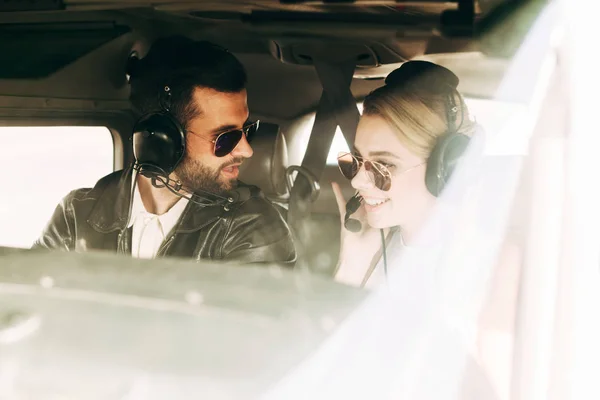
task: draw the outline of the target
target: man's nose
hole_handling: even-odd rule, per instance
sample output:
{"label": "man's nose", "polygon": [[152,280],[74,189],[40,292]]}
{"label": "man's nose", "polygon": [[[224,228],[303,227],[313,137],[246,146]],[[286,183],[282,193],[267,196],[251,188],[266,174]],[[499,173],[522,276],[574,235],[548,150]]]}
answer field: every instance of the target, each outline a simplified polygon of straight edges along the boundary
{"label": "man's nose", "polygon": [[236,146],[232,152],[232,156],[236,157],[249,158],[253,155],[253,150],[248,141],[247,140],[246,135],[242,135],[242,137],[240,141]]}

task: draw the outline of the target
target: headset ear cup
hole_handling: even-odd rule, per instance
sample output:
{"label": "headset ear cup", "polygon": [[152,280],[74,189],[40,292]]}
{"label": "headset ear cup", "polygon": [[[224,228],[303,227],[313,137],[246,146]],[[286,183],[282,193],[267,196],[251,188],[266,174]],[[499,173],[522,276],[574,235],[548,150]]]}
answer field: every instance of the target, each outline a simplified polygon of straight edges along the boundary
{"label": "headset ear cup", "polygon": [[133,153],[137,164],[148,169],[154,169],[169,174],[175,169],[183,157],[185,152],[185,133],[181,125],[171,114],[163,112],[144,115],[135,125],[133,135]]}
{"label": "headset ear cup", "polygon": [[464,134],[458,133],[448,133],[439,138],[431,152],[427,162],[425,181],[426,187],[431,194],[437,197],[441,194],[457,163],[464,153],[470,142],[470,138]]}

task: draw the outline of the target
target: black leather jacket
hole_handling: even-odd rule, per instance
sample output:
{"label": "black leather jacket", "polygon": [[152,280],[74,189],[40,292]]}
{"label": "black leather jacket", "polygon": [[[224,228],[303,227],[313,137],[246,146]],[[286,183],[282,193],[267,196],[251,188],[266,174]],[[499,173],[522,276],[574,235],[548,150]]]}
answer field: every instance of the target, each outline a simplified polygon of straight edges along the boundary
{"label": "black leather jacket", "polygon": [[[200,259],[223,260],[238,260],[244,262],[294,262],[296,257],[291,233],[286,223],[273,204],[265,199],[259,188],[240,183],[238,190],[239,199],[226,209],[223,205],[203,206],[189,201],[174,229],[160,247],[157,257],[172,256]],[[99,180],[93,189],[79,189],[71,192],[61,201],[41,236],[32,247],[73,251],[104,250],[115,251],[122,254],[131,254],[131,228],[127,228],[130,208],[132,169],[115,172]]]}

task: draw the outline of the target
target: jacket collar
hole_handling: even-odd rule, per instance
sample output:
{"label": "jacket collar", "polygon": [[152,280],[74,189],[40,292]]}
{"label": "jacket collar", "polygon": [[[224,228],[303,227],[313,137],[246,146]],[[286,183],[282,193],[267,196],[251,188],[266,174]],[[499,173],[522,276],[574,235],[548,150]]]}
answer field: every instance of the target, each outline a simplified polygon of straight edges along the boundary
{"label": "jacket collar", "polygon": [[[101,179],[85,198],[97,199],[97,200],[88,218],[88,223],[97,231],[101,233],[107,233],[119,230],[124,230],[127,226],[129,218],[132,196],[131,186],[133,171],[133,165],[126,169],[115,172]],[[240,182],[240,186],[236,191],[235,197],[236,201],[228,207],[224,204],[209,206],[203,206],[189,201],[179,221],[175,228],[176,232],[194,232],[213,222],[217,219],[226,216],[235,211],[235,208],[250,198],[257,196],[253,188]]]}
{"label": "jacket collar", "polygon": [[238,181],[238,188],[231,194],[234,201],[231,203],[225,203],[209,206],[203,206],[193,202],[189,201],[187,206],[183,213],[179,223],[176,227],[176,232],[188,233],[199,230],[220,218],[224,218],[235,213],[237,208],[252,197],[258,197],[262,195],[256,188],[242,183]]}
{"label": "jacket collar", "polygon": [[131,198],[131,184],[133,167],[128,168],[111,174],[99,180],[93,190],[88,193],[87,198],[95,198],[96,202],[88,218],[88,223],[97,231],[103,233],[107,233],[119,230],[123,230],[127,225],[130,210]]}

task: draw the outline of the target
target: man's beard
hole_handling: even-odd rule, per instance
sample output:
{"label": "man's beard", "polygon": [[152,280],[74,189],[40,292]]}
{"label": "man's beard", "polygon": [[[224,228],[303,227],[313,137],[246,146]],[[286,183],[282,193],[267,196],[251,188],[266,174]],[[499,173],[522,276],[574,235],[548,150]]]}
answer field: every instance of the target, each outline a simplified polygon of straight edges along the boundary
{"label": "man's beard", "polygon": [[220,175],[221,170],[226,167],[233,164],[241,163],[243,160],[238,158],[223,164],[216,169],[213,169],[205,165],[198,160],[194,160],[186,155],[174,171],[183,188],[190,192],[200,194],[207,192],[218,195],[224,195],[228,192],[235,189],[238,183],[237,179],[223,180]]}

